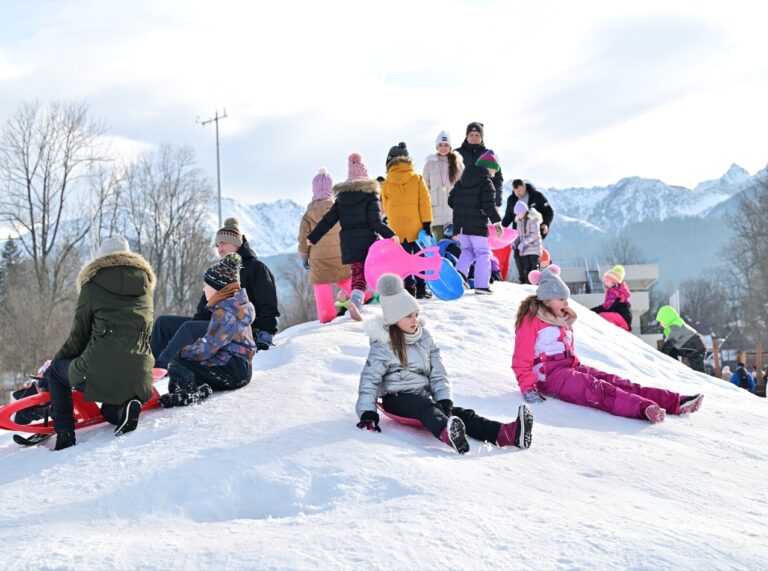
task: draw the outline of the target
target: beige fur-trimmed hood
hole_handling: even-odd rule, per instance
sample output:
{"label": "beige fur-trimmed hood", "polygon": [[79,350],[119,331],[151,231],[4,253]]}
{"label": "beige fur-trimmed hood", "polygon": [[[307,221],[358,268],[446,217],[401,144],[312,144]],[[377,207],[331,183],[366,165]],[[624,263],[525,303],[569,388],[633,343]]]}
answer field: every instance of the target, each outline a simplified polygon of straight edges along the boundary
{"label": "beige fur-trimmed hood", "polygon": [[379,194],[380,190],[380,185],[378,181],[370,179],[359,179],[357,180],[347,181],[335,184],[332,189],[335,195],[338,195],[345,192],[362,191],[362,192]]}
{"label": "beige fur-trimmed hood", "polygon": [[77,287],[78,291],[82,288],[84,284],[94,279],[101,270],[116,267],[124,267],[135,268],[144,271],[147,275],[150,289],[153,290],[156,283],[156,277],[150,265],[141,255],[130,252],[115,252],[95,259],[86,265],[79,274],[77,280]]}

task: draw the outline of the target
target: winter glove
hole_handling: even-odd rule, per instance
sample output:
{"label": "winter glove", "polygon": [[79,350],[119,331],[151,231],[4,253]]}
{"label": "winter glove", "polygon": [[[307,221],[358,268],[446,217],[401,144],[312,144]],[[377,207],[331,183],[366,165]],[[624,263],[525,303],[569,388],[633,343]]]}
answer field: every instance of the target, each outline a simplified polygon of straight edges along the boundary
{"label": "winter glove", "polygon": [[524,393],[523,397],[526,402],[530,404],[535,404],[542,403],[547,399],[542,395],[535,389],[530,389]]}
{"label": "winter glove", "polygon": [[357,428],[366,430],[374,432],[381,432],[379,425],[379,416],[377,412],[371,411],[365,411],[361,416],[360,422],[357,423]]}
{"label": "winter glove", "polygon": [[437,402],[443,411],[445,415],[449,417],[452,416],[453,408],[453,404],[452,400],[448,399],[444,399]]}
{"label": "winter glove", "polygon": [[501,238],[504,234],[504,230],[503,226],[501,222],[498,222],[493,225],[495,229],[496,235],[497,238]]}
{"label": "winter glove", "polygon": [[520,242],[517,246],[519,253],[522,256],[525,249],[525,244],[522,242]]}
{"label": "winter glove", "polygon": [[433,236],[431,226],[431,222],[424,222],[423,225],[423,229],[426,233],[427,235],[432,236]]}
{"label": "winter glove", "polygon": [[265,331],[260,330],[255,337],[255,341],[257,350],[268,350],[272,344],[273,335]]}
{"label": "winter glove", "polygon": [[310,265],[309,263],[309,259],[307,258],[302,258],[302,264],[305,270],[309,270]]}

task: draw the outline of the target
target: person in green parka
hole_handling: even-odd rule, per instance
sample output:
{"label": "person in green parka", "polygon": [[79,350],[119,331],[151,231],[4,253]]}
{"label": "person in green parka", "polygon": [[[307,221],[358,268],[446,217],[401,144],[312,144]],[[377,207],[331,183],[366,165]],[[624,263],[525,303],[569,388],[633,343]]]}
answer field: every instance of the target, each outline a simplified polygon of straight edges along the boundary
{"label": "person in green parka", "polygon": [[656,320],[664,329],[664,343],[661,349],[662,352],[674,358],[683,357],[687,359],[689,367],[698,372],[704,372],[704,360],[706,349],[702,336],[682,319],[675,309],[668,305],[664,305],[657,311]]}
{"label": "person in green parka", "polygon": [[72,327],[69,336],[45,372],[45,380],[51,397],[51,412],[57,437],[55,451],[75,445],[72,390],[83,390],[87,401],[100,402],[103,416],[111,423],[116,425],[115,434],[119,435],[136,429],[142,404],[152,396],[152,369],[154,360],[150,348],[150,337],[153,320],[153,294],[156,278],[149,263],[141,256],[130,252],[126,239],[120,235],[104,239],[94,259],[82,269],[77,279],[79,294]]}

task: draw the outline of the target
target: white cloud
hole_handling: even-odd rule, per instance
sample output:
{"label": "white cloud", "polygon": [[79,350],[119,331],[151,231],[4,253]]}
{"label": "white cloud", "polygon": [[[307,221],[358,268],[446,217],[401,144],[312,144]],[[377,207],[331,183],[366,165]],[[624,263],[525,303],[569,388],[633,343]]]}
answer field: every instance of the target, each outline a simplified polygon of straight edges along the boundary
{"label": "white cloud", "polygon": [[389,146],[405,139],[420,165],[440,129],[449,128],[458,142],[468,121],[485,121],[488,144],[499,153],[507,176],[524,176],[547,186],[597,185],[632,175],[650,176],[689,186],[720,174],[734,161],[754,172],[766,163],[763,140],[767,120],[763,103],[768,97],[767,43],[758,15],[751,6],[677,2],[674,11],[656,0],[637,5],[597,2],[523,4],[499,1],[473,2],[313,2],[256,3],[231,1],[97,2],[74,0],[40,10],[32,33],[0,47],[0,116],[8,114],[21,99],[86,98],[108,123],[112,136],[149,145],[163,143],[192,144],[211,173],[215,170],[212,129],[193,124],[225,106],[230,116],[221,123],[224,192],[267,199],[285,196],[303,200],[317,167],[326,164],[339,179],[345,174],[347,153],[360,149],[378,171]]}

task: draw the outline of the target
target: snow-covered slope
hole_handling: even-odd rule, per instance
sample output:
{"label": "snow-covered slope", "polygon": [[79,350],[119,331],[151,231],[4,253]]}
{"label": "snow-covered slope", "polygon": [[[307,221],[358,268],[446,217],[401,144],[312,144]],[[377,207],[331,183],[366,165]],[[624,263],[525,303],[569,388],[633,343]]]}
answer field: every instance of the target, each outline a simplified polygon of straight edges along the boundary
{"label": "snow-covered slope", "polygon": [[[526,451],[499,449],[473,441],[471,453],[461,458],[427,433],[382,419],[382,434],[358,431],[354,414],[357,381],[369,347],[361,325],[345,320],[322,326],[315,322],[291,328],[277,337],[277,347],[256,356],[252,384],[237,392],[218,395],[198,407],[144,413],[137,431],[117,440],[104,425],[83,431],[75,448],[55,454],[44,448],[19,449],[0,436],[0,569],[419,569],[447,567],[457,569],[664,569],[763,568],[768,532],[768,496],[760,479],[768,458],[764,437],[768,419],[766,402],[720,380],[692,372],[577,305],[576,348],[584,362],[628,376],[638,382],[706,396],[702,410],[688,417],[671,417],[658,426],[552,400],[536,406],[533,447]],[[458,404],[493,418],[510,421],[521,401],[510,367],[514,312],[529,288],[498,283],[493,298],[468,296],[454,302],[424,302],[427,324],[440,344]]]}

